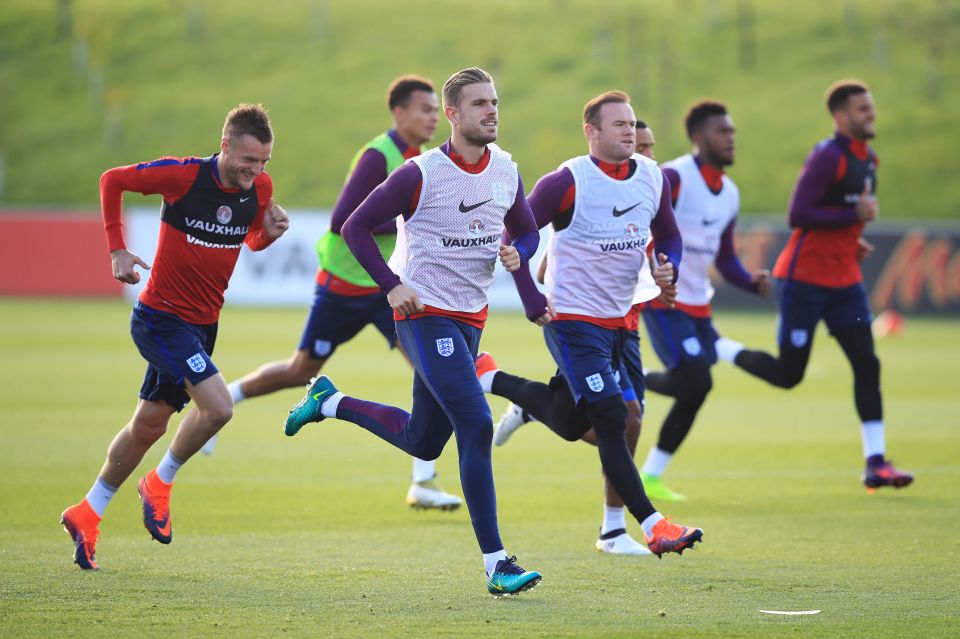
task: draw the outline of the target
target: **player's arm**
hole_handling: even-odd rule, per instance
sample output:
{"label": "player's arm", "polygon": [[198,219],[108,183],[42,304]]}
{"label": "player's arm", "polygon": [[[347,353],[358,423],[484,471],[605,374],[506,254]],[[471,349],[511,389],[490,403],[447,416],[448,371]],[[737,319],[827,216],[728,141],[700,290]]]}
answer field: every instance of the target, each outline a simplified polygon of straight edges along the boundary
{"label": "player's arm", "polygon": [[[367,149],[361,156],[353,170],[348,177],[331,213],[331,231],[338,234],[342,232],[342,227],[348,218],[375,188],[385,181],[387,174],[386,158],[382,153],[374,149]],[[396,228],[394,218],[374,230],[376,234],[396,233]]]}
{"label": "player's arm", "polygon": [[863,210],[867,204],[854,206],[826,207],[818,207],[817,204],[826,194],[831,185],[843,178],[846,163],[841,151],[833,144],[826,144],[814,149],[807,158],[792,195],[789,211],[789,225],[794,228],[841,228],[876,217],[875,211]]}
{"label": "player's arm", "polygon": [[[568,195],[574,184],[573,177],[568,169],[562,168],[547,174],[538,181],[527,200],[531,212],[537,228],[543,228],[554,221],[564,211],[561,207],[567,197],[571,204],[568,208],[572,211],[573,195]],[[541,326],[549,323],[555,314],[548,300],[539,290],[534,282],[529,269],[529,262],[525,261],[512,275],[519,294],[523,302],[526,316],[531,321]]]}
{"label": "player's arm", "polygon": [[341,228],[342,237],[358,262],[385,293],[392,308],[403,314],[410,314],[423,310],[423,305],[413,290],[403,284],[400,278],[387,264],[374,238],[374,232],[377,227],[401,215],[408,217],[415,208],[413,201],[418,198],[422,182],[422,176],[419,166],[414,163],[408,163],[398,169],[376,188],[370,194],[348,218]]}
{"label": "player's arm", "polygon": [[662,171],[664,176],[670,184],[671,203],[673,207],[676,207],[680,191],[681,183],[680,175],[677,170],[669,167],[662,168]]}
{"label": "player's arm", "polygon": [[285,210],[274,201],[272,181],[268,174],[264,173],[257,178],[256,186],[257,190],[259,207],[244,242],[252,251],[259,251],[268,247],[289,228],[289,219]]}
{"label": "player's arm", "polygon": [[505,235],[500,248],[500,257],[501,261],[508,272],[516,271],[522,264],[527,264],[538,248],[540,239],[535,218],[525,195],[522,179],[518,178],[518,187],[514,202],[504,217]]}
{"label": "player's arm", "polygon": [[732,285],[743,290],[761,295],[765,297],[769,295],[770,289],[769,270],[761,269],[751,273],[746,270],[736,253],[734,245],[734,234],[736,218],[735,216],[726,227],[721,237],[719,249],[714,263],[718,271],[724,279]]}
{"label": "player's arm", "polygon": [[659,206],[655,215],[650,224],[650,228],[655,248],[655,266],[653,272],[654,278],[658,285],[665,284],[675,284],[679,275],[679,270],[682,254],[682,239],[677,226],[672,204],[671,185],[666,175],[664,175]]}
{"label": "player's arm", "polygon": [[123,193],[129,191],[146,195],[162,194],[165,200],[171,202],[176,201],[188,191],[196,175],[197,165],[172,158],[163,158],[157,161],[113,168],[103,173],[100,180],[101,211],[112,264],[112,271],[114,278],[124,283],[135,284],[141,280],[140,275],[135,269],[136,265],[147,270],[151,267],[140,258],[127,250],[123,232],[122,213]]}

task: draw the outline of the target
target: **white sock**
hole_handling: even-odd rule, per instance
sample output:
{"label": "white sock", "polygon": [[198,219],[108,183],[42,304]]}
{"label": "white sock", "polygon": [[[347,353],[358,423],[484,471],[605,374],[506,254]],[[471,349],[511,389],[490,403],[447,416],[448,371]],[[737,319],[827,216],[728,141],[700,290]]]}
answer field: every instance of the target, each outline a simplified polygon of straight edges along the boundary
{"label": "white sock", "polygon": [[241,388],[241,380],[236,380],[228,385],[229,390],[234,404],[236,404],[242,401],[246,398]]}
{"label": "white sock", "polygon": [[603,520],[601,528],[601,536],[613,530],[626,529],[625,515],[625,511],[624,507],[611,507],[605,504]]}
{"label": "white sock", "polygon": [[105,510],[110,501],[116,493],[117,489],[98,477],[86,496],[86,499],[96,514],[102,518]]}
{"label": "white sock", "polygon": [[662,450],[655,446],[651,448],[641,470],[642,473],[659,477],[663,475],[672,458],[673,454]]}
{"label": "white sock", "polygon": [[642,521],[641,525],[647,538],[652,537],[653,533],[653,528],[655,524],[665,518],[659,512],[655,512]]}
{"label": "white sock", "polygon": [[882,420],[873,420],[863,422],[861,431],[863,446],[864,457],[868,458],[873,455],[883,455],[885,452],[885,428]]}
{"label": "white sock", "polygon": [[502,549],[492,553],[483,553],[483,560],[488,578],[494,572],[497,562],[506,559],[507,555],[505,550]]}
{"label": "white sock", "polygon": [[325,417],[332,418],[336,418],[336,412],[340,402],[344,395],[343,393],[338,391],[322,402],[321,409],[321,414]]}
{"label": "white sock", "polygon": [[491,393],[493,381],[495,376],[499,371],[498,369],[495,369],[482,374],[479,378],[479,381],[482,388],[485,393]]}
{"label": "white sock", "polygon": [[184,462],[182,462],[175,457],[169,448],[165,455],[157,467],[156,472],[159,479],[166,484],[172,484],[178,471]]}
{"label": "white sock", "polygon": [[720,337],[715,342],[715,348],[718,358],[728,362],[733,363],[737,355],[745,348],[744,345],[728,338]]}
{"label": "white sock", "polygon": [[434,478],[436,476],[435,467],[435,461],[427,461],[414,457],[413,461],[412,482],[417,483],[427,481]]}

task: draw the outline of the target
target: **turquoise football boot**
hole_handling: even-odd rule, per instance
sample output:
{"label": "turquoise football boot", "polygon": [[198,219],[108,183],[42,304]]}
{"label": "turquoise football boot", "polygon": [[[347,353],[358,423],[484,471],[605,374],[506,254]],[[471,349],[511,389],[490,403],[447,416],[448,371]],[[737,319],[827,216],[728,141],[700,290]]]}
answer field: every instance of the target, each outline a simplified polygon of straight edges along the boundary
{"label": "turquoise football boot", "polygon": [[304,425],[308,423],[321,421],[325,418],[321,412],[321,407],[325,400],[335,394],[338,390],[331,380],[325,376],[319,376],[311,379],[307,387],[307,392],[303,399],[291,409],[285,424],[285,435],[290,436],[296,435]]}
{"label": "turquoise football boot", "polygon": [[487,584],[488,592],[496,597],[514,595],[537,586],[542,581],[542,575],[535,571],[527,571],[516,564],[517,557],[513,556],[497,562],[494,572],[488,577]]}

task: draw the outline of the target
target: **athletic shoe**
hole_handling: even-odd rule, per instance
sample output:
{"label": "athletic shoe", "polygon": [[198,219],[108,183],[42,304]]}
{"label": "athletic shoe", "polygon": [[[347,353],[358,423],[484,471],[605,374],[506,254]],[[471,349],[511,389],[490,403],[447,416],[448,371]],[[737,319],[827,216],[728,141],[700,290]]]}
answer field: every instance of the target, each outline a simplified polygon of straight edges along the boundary
{"label": "athletic shoe", "polygon": [[868,464],[862,478],[863,483],[871,495],[878,487],[892,486],[898,489],[908,486],[912,483],[914,478],[912,474],[900,471],[894,468],[892,461],[884,459],[881,464]]}
{"label": "athletic shoe", "polygon": [[596,542],[595,546],[598,551],[611,554],[630,555],[649,555],[653,553],[650,550],[638,542],[629,535],[625,529],[621,528],[600,535]]}
{"label": "athletic shoe", "polygon": [[507,407],[500,419],[494,427],[493,443],[497,446],[501,446],[505,444],[516,430],[523,425],[531,420],[525,411],[519,406],[511,402]]}
{"label": "athletic shoe", "polygon": [[92,508],[86,499],[85,499],[79,503],[66,509],[62,514],[60,522],[64,529],[71,537],[75,545],[74,561],[82,570],[100,570],[95,560],[95,547],[100,535],[98,527],[101,519]]}
{"label": "athletic shoe", "polygon": [[156,470],[152,470],[139,480],[137,488],[143,505],[143,524],[153,538],[164,545],[172,542],[172,527],[170,519],[169,502],[172,485],[164,483],[157,475]]}
{"label": "athletic shoe", "polygon": [[217,435],[213,435],[210,439],[208,439],[201,449],[202,454],[209,456],[213,454],[217,443]]}
{"label": "athletic shoe", "polygon": [[652,529],[653,535],[648,537],[645,533],[645,539],[651,552],[661,558],[663,553],[672,552],[682,554],[683,550],[693,547],[694,543],[702,539],[703,531],[698,528],[693,528],[671,523],[667,517],[657,522]]}
{"label": "athletic shoe", "polygon": [[307,387],[307,392],[303,399],[291,409],[285,424],[285,435],[290,436],[296,435],[302,427],[308,423],[321,421],[325,418],[321,412],[321,407],[325,400],[339,391],[327,376],[319,376],[311,379]]}
{"label": "athletic shoe", "polygon": [[406,502],[412,509],[436,509],[444,511],[452,511],[457,509],[463,504],[460,497],[444,492],[432,478],[431,480],[411,484],[406,497]]}
{"label": "athletic shoe", "polygon": [[688,500],[687,496],[676,492],[667,487],[660,476],[640,472],[640,475],[644,490],[649,499],[655,501],[678,502]]}
{"label": "athletic shoe", "polygon": [[516,564],[516,555],[497,562],[493,573],[487,578],[487,588],[489,593],[496,597],[514,595],[537,586],[542,581],[542,575],[535,571],[527,571]]}
{"label": "athletic shoe", "polygon": [[486,373],[492,371],[499,369],[492,355],[488,352],[480,352],[475,360],[477,376],[479,378]]}

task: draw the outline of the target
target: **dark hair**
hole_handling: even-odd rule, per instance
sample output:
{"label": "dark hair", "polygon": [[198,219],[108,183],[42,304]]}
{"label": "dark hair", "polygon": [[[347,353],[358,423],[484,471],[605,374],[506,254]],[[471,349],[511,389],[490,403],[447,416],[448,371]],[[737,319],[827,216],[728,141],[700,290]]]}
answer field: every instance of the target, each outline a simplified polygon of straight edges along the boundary
{"label": "dark hair", "polygon": [[650,127],[642,120],[637,120],[636,123],[635,127],[637,130],[646,129]]}
{"label": "dark hair", "polygon": [[267,111],[259,104],[254,105],[243,103],[232,109],[226,116],[222,134],[223,138],[236,139],[247,134],[251,135],[263,144],[271,143],[274,138]]}
{"label": "dark hair", "polygon": [[827,90],[825,96],[825,102],[828,110],[831,114],[845,107],[850,96],[865,93],[869,91],[869,87],[862,81],[854,79],[844,79],[833,83]]}
{"label": "dark hair", "polygon": [[472,67],[456,72],[445,82],[442,90],[444,106],[459,107],[463,87],[474,84],[487,83],[493,84],[493,78],[489,73],[482,69],[476,67]]}
{"label": "dark hair", "polygon": [[689,109],[685,117],[685,125],[688,137],[692,139],[692,137],[709,118],[716,115],[726,115],[727,111],[726,107],[723,103],[713,100],[702,100],[693,104]]}
{"label": "dark hair", "polygon": [[435,90],[432,81],[424,77],[412,74],[407,74],[395,78],[391,83],[387,91],[387,102],[388,108],[391,112],[396,106],[406,106],[412,94],[416,91],[422,91],[434,94]]}
{"label": "dark hair", "polygon": [[600,111],[603,105],[609,103],[630,103],[630,99],[629,95],[621,91],[608,91],[595,97],[588,101],[584,108],[583,116],[584,124],[588,123],[599,129],[600,123]]}

